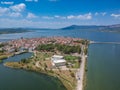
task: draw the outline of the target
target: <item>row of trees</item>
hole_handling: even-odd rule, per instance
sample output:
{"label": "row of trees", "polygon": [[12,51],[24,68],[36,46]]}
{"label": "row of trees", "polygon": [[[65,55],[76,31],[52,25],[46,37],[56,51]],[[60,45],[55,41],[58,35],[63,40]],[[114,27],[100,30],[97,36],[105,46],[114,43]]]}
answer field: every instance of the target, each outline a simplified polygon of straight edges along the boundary
{"label": "row of trees", "polygon": [[36,49],[40,51],[54,51],[55,46],[52,44],[42,44],[40,45],[36,48]]}
{"label": "row of trees", "polygon": [[0,44],[0,48],[4,46],[4,44]]}
{"label": "row of trees", "polygon": [[81,53],[81,47],[79,46],[75,46],[63,45],[57,44],[56,47],[57,45],[57,50],[58,50],[66,54],[75,53]]}
{"label": "row of trees", "polygon": [[83,45],[88,45],[89,43],[89,41],[87,40],[78,40],[73,42],[81,43]]}
{"label": "row of trees", "polygon": [[81,47],[79,46],[72,46],[68,45],[54,44],[41,44],[43,45],[39,45],[36,49],[39,51],[48,51],[55,52],[53,51],[57,50],[66,54],[75,53],[81,53]]}
{"label": "row of trees", "polygon": [[20,63],[30,63],[30,60],[28,59],[21,59]]}

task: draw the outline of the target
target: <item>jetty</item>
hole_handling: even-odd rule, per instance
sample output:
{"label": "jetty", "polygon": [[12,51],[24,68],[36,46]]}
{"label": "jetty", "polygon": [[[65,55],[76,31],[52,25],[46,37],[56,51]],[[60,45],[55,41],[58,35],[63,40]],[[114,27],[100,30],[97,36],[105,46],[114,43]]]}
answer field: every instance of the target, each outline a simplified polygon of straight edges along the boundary
{"label": "jetty", "polygon": [[90,41],[90,44],[120,44],[120,42],[101,42],[97,41],[99,42],[95,41]]}

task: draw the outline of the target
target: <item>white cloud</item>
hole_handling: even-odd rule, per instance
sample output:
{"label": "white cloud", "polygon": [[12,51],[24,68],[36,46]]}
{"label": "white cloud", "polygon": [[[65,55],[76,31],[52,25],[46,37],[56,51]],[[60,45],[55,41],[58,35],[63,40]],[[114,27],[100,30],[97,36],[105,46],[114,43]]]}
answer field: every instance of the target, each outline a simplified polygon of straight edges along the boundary
{"label": "white cloud", "polygon": [[111,14],[112,17],[116,18],[120,18],[120,14]]}
{"label": "white cloud", "polygon": [[101,12],[102,16],[104,16],[108,13],[105,12]]}
{"label": "white cloud", "polygon": [[24,26],[22,27],[27,26],[31,25],[31,21],[23,19],[19,20],[15,19],[11,19],[4,18],[0,19],[0,24],[1,26],[0,27],[21,27]]}
{"label": "white cloud", "polygon": [[54,17],[46,16],[41,17],[44,19],[54,19]]}
{"label": "white cloud", "polygon": [[7,19],[3,18],[1,19],[0,20],[0,28],[11,27],[33,27],[38,28],[36,27],[41,28],[59,28],[60,26],[60,28],[64,26],[68,26],[68,24],[64,22],[65,23],[63,23],[56,21],[58,22],[51,21],[53,22],[43,21],[35,21],[24,19],[16,20],[18,19]]}
{"label": "white cloud", "polygon": [[66,19],[66,17],[57,15],[55,15],[54,18],[61,19]]}
{"label": "white cloud", "polygon": [[88,20],[92,19],[92,14],[90,13],[86,13],[88,14],[78,15],[75,16],[75,15],[62,16],[57,15],[53,16],[44,16],[41,18],[46,19],[73,19],[84,20]]}
{"label": "white cloud", "polygon": [[22,15],[22,10],[23,12],[26,6],[24,3],[19,3],[21,4],[13,5],[7,8],[5,7],[0,7],[0,16],[4,16],[13,17],[21,17]]}
{"label": "white cloud", "polygon": [[6,14],[8,11],[9,13],[9,8],[4,8],[0,7],[0,16]]}
{"label": "white cloud", "polygon": [[[26,5],[23,3],[19,3],[21,4],[13,5],[7,8],[1,7],[0,8],[0,16],[13,17],[13,18],[16,17],[22,17],[23,16],[23,12],[26,8]],[[36,18],[38,17],[35,15],[35,14],[28,12],[27,16],[25,17],[29,19]],[[27,12],[26,11],[26,13],[27,13]]]}
{"label": "white cloud", "polygon": [[104,16],[108,13],[106,12],[97,12],[93,15],[97,16],[100,15]]}
{"label": "white cloud", "polygon": [[68,18],[66,19],[74,19],[76,17],[72,15],[70,15],[66,17]]}
{"label": "white cloud", "polygon": [[38,2],[38,0],[34,0],[34,2]]}
{"label": "white cloud", "polygon": [[60,18],[60,16],[58,15],[53,16],[56,18]]}
{"label": "white cloud", "polygon": [[98,16],[100,14],[97,12],[96,11],[95,16]]}
{"label": "white cloud", "polygon": [[1,4],[4,4],[11,5],[15,3],[13,2],[1,1]]}
{"label": "white cloud", "polygon": [[23,15],[21,13],[17,12],[16,12],[9,13],[9,16],[12,17],[21,17]]}
{"label": "white cloud", "polygon": [[16,12],[20,12],[24,10],[26,6],[24,3],[22,3],[12,6],[10,6],[10,9]]}
{"label": "white cloud", "polygon": [[38,2],[38,0],[24,0],[27,2]]}
{"label": "white cloud", "polygon": [[37,16],[36,15],[32,13],[28,13],[27,18],[29,19],[33,18],[37,18]]}
{"label": "white cloud", "polygon": [[41,18],[46,19],[66,19],[66,17],[64,16],[54,15],[56,16],[44,16]]}
{"label": "white cloud", "polygon": [[24,0],[27,2],[32,2],[34,0]]}
{"label": "white cloud", "polygon": [[76,15],[71,15],[67,16],[67,19],[77,19],[84,20],[88,20],[92,19],[92,14],[90,13],[81,15],[74,16]]}

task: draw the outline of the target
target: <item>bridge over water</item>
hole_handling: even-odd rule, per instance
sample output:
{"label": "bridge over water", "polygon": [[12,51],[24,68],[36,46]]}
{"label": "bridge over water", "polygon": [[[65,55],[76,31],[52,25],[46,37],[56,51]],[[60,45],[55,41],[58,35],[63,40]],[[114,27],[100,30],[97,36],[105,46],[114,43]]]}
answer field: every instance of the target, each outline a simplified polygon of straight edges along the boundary
{"label": "bridge over water", "polygon": [[90,41],[90,44],[120,44],[120,42],[100,42],[94,41]]}

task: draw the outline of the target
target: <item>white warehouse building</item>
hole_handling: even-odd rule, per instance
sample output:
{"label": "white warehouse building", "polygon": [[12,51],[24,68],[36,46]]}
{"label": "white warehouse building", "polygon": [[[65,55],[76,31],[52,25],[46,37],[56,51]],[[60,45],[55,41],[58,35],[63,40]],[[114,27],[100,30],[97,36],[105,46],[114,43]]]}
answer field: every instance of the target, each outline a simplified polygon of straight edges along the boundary
{"label": "white warehouse building", "polygon": [[57,55],[53,55],[51,58],[51,59],[53,66],[65,66],[66,65],[66,61],[63,56]]}

